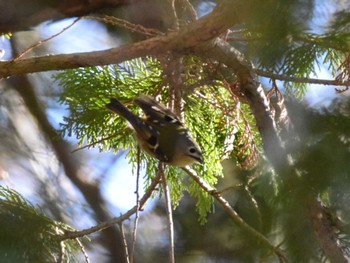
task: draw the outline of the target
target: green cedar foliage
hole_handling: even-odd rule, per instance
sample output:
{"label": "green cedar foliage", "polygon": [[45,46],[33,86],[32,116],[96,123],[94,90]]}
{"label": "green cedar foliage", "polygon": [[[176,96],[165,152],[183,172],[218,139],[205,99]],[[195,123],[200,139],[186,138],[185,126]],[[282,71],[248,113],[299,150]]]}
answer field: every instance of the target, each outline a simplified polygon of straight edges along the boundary
{"label": "green cedar foliage", "polygon": [[[315,1],[309,0],[271,0],[267,1],[253,1],[254,6],[251,13],[246,19],[245,23],[232,31],[228,40],[232,40],[231,44],[242,50],[259,69],[289,77],[306,78],[316,78],[320,68],[328,68],[333,75],[333,77],[337,77],[344,67],[339,68],[342,63],[348,55],[350,35],[349,30],[349,14],[346,9],[335,16],[332,22],[326,21],[315,7]],[[289,81],[283,83],[285,90],[291,94],[295,95],[299,98],[303,97],[307,91],[307,80],[297,83]],[[318,27],[312,24],[311,18],[323,22],[322,26]]]}
{"label": "green cedar foliage", "polygon": [[[122,118],[109,112],[105,107],[111,97],[115,97],[136,113],[142,115],[141,110],[132,104],[132,99],[139,94],[158,95],[165,104],[169,95],[169,88],[159,62],[154,59],[148,58],[129,61],[123,64],[91,68],[81,68],[60,73],[55,76],[64,89],[59,101],[66,105],[69,112],[61,126],[63,134],[76,136],[80,144],[94,144],[102,151],[125,149],[129,149],[128,158],[135,169],[137,162],[137,146],[134,138],[131,134],[130,129]],[[235,133],[246,126],[243,121],[237,119],[237,110],[234,106],[235,102],[226,89],[218,81],[215,85],[201,85],[200,90],[191,88],[196,84],[198,74],[206,75],[202,72],[209,69],[202,69],[194,57],[184,58],[185,65],[189,65],[184,82],[185,99],[184,120],[186,125],[204,153],[205,165],[193,165],[198,173],[212,186],[216,184],[218,176],[222,176],[221,160],[235,154],[232,144],[228,142],[227,138],[235,139]],[[188,191],[197,201],[197,210],[200,216],[199,220],[205,223],[207,213],[211,211],[213,200],[195,183],[187,180],[181,169],[167,166],[166,171],[167,180],[170,186],[173,204],[177,206],[182,196],[184,191]],[[158,161],[141,152],[140,164],[146,171],[146,186],[154,175],[158,165]],[[241,149],[240,156],[252,154],[247,150],[245,154]],[[251,120],[252,116],[248,114],[247,119]],[[238,124],[232,125],[235,121]]]}

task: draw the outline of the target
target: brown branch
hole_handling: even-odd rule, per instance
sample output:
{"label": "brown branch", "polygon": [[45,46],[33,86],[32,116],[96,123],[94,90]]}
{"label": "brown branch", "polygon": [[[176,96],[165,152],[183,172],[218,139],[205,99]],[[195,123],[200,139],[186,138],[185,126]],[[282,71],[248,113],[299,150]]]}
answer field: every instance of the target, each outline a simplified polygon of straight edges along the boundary
{"label": "brown branch", "polygon": [[133,230],[132,237],[132,241],[130,255],[130,262],[133,263],[134,261],[135,249],[136,245],[137,233],[139,219],[140,205],[139,188],[139,184],[141,160],[141,150],[139,146],[137,148],[137,162],[136,181],[136,188],[135,192],[136,196],[136,206],[137,208],[135,214]]}
{"label": "brown branch", "polygon": [[277,74],[257,69],[253,70],[260,76],[268,78],[273,79],[290,82],[299,83],[317,84],[322,85],[344,86],[350,86],[350,81],[343,81],[335,79],[336,80],[319,79],[309,78],[305,78],[295,77]]}
{"label": "brown branch", "polygon": [[212,58],[226,65],[231,71],[227,73],[223,72],[228,79],[233,78],[227,74],[234,74],[237,76],[241,86],[245,97],[254,115],[258,129],[262,137],[263,145],[265,153],[271,163],[278,174],[285,177],[291,172],[289,165],[289,161],[285,150],[279,137],[278,131],[269,106],[269,103],[266,97],[263,89],[254,71],[251,63],[244,56],[244,55],[224,41],[217,38],[213,45],[199,48],[197,50],[197,54],[207,58]]}
{"label": "brown branch", "polygon": [[262,234],[246,223],[237,213],[231,206],[228,201],[219,194],[214,188],[209,185],[200,177],[196,173],[193,169],[186,167],[187,168],[182,168],[203,190],[209,194],[219,203],[229,216],[232,220],[237,225],[244,231],[262,243],[262,244],[275,253],[275,254],[279,259],[283,259],[283,262],[289,262],[283,252],[277,247],[270,243],[270,241]]}
{"label": "brown branch", "polygon": [[82,18],[87,19],[88,19],[100,21],[106,24],[109,24],[116,27],[121,27],[131,32],[141,33],[139,34],[151,37],[159,35],[163,35],[163,32],[159,30],[151,28],[147,28],[141,25],[132,23],[123,19],[118,18],[113,16],[104,15],[102,16],[86,16]]}
{"label": "brown branch", "polygon": [[90,260],[88,255],[82,243],[79,239],[78,237],[77,239],[74,240],[78,243],[78,244],[81,251],[84,257],[86,263],[90,263]]}
{"label": "brown branch", "polygon": [[156,37],[132,44],[101,51],[76,53],[72,54],[52,55],[47,56],[23,59],[15,61],[0,61],[0,78],[21,74],[45,71],[69,69],[81,67],[97,66],[120,63],[124,61],[139,57],[150,56],[172,51],[173,52],[187,52],[195,47],[216,37],[241,20],[247,8],[237,0],[224,0],[209,14],[205,16],[178,32],[169,33],[168,35]]}
{"label": "brown branch", "polygon": [[164,164],[160,163],[158,168],[161,174],[161,179],[163,191],[165,199],[166,209],[166,216],[168,223],[168,230],[169,248],[168,253],[169,257],[168,262],[171,263],[175,263],[175,259],[174,250],[175,246],[174,241],[174,226],[172,210],[172,206],[170,193],[170,189],[165,176],[164,173]]}
{"label": "brown branch", "polygon": [[71,153],[74,153],[81,150],[92,147],[106,140],[110,139],[117,136],[115,135],[117,134],[112,134],[112,135],[104,137],[103,138],[91,143],[77,148],[71,151]]}
{"label": "brown branch", "polygon": [[314,231],[325,254],[331,262],[338,263],[347,263],[348,261],[344,255],[342,250],[337,241],[338,237],[336,236],[334,227],[331,224],[331,222],[324,208],[319,201],[315,201],[310,203],[310,213],[313,224]]}
{"label": "brown branch", "polygon": [[124,252],[126,256],[126,263],[130,263],[130,260],[128,250],[128,246],[125,233],[123,223],[122,221],[118,223],[122,237],[123,241],[124,248]]}
{"label": "brown branch", "polygon": [[[229,67],[238,78],[241,84],[243,92],[253,113],[260,133],[262,137],[264,152],[283,183],[286,184],[298,174],[288,157],[279,137],[275,122],[269,107],[269,103],[253,69],[251,64],[245,59],[243,55],[224,41],[217,39],[214,46],[209,47],[205,50],[199,50],[199,53],[208,57],[215,59]],[[320,222],[313,220],[314,227],[319,230],[317,237],[325,254],[329,257],[337,258],[341,259],[344,256],[337,245],[337,239],[331,237],[333,236],[331,232],[326,233],[327,226],[325,221]],[[316,212],[311,209],[309,216],[313,219],[323,215],[318,208]],[[314,199],[311,202],[311,208],[317,208],[318,204],[318,200]],[[335,260],[334,262],[344,262]],[[293,195],[289,198],[295,198]],[[233,212],[229,212],[231,213],[233,217]]]}
{"label": "brown branch", "polygon": [[31,46],[22,52],[11,61],[15,61],[18,60],[31,51],[35,48],[36,48],[47,42],[60,35],[67,30],[76,24],[81,18],[77,18],[69,25],[61,30],[57,33],[43,40],[38,41],[37,43]]}
{"label": "brown branch", "polygon": [[114,225],[122,222],[129,219],[133,214],[135,214],[138,209],[142,210],[147,201],[151,196],[153,192],[156,188],[159,182],[161,177],[161,173],[159,172],[158,172],[154,179],[152,179],[151,183],[140,200],[138,205],[136,205],[126,212],[118,217],[115,217],[109,220],[94,226],[90,228],[78,231],[68,232],[68,231],[63,235],[58,237],[56,240],[61,241],[69,239],[73,239],[85,236],[96,232],[101,231]]}
{"label": "brown branch", "polygon": [[[217,38],[213,45],[208,45],[209,41],[223,33],[229,28],[239,22],[245,15],[248,9],[244,1],[232,0],[223,0],[213,12],[193,23],[180,32],[176,32],[157,37],[133,44],[102,51],[40,57],[7,62],[0,62],[0,78],[26,73],[73,68],[85,66],[95,66],[119,63],[133,58],[159,54],[167,52],[180,52],[184,53],[195,50],[200,55],[218,60],[230,68],[240,81],[249,104],[255,117],[258,128],[262,137],[265,153],[278,174],[282,176],[294,175],[294,171],[290,168],[288,159],[277,132],[276,125],[272,117],[266,97],[256,75],[262,73],[253,69],[249,62],[245,60],[242,54],[226,43]],[[190,175],[197,183],[217,200],[236,224],[268,247],[280,258],[285,259],[282,253],[261,234],[247,224],[232,208],[226,200],[198,177]],[[128,213],[87,230],[66,234],[61,240],[78,237],[104,229],[129,218],[138,209],[135,205]],[[54,143],[59,157],[64,161],[68,161],[65,148]],[[322,245],[323,250],[330,249],[330,246]],[[279,79],[277,75],[273,78]]]}
{"label": "brown branch", "polygon": [[172,27],[171,25],[170,29],[176,31],[179,29],[179,20],[175,6],[175,0],[166,0],[167,5],[169,6],[168,8],[169,10],[170,20],[172,23]]}

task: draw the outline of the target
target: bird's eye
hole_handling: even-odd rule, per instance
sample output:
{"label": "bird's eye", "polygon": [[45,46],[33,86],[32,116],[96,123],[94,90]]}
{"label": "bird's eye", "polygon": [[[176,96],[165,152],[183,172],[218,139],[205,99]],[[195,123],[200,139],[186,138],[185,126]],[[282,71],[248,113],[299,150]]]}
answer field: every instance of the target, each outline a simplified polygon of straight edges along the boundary
{"label": "bird's eye", "polygon": [[194,153],[196,152],[196,149],[192,147],[192,148],[189,149],[189,152],[193,154]]}

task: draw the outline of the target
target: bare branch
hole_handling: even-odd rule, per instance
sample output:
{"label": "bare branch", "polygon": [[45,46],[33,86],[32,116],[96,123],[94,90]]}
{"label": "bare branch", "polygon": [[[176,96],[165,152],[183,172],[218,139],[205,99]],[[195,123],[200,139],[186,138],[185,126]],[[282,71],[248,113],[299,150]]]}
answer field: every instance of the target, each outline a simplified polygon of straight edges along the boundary
{"label": "bare branch", "polygon": [[196,173],[192,168],[186,167],[187,168],[182,168],[200,187],[214,198],[224,209],[232,220],[245,232],[261,242],[265,246],[275,253],[275,254],[279,259],[283,259],[283,262],[289,262],[283,252],[272,244],[270,242],[266,237],[245,222],[230,205],[228,201],[221,196],[214,188],[209,185],[200,177]]}
{"label": "bare branch", "polygon": [[270,110],[269,103],[262,87],[253,69],[251,62],[246,59],[244,55],[226,42],[220,39],[216,39],[212,46],[201,47],[197,49],[197,53],[202,56],[214,59],[224,64],[232,70],[232,74],[236,75],[242,87],[242,91],[254,115],[258,128],[263,140],[263,145],[265,153],[272,164],[277,173],[281,175],[285,175],[291,172],[289,168],[289,160],[286,153],[279,136],[275,121]]}
{"label": "bare branch", "polygon": [[128,251],[128,246],[126,238],[124,229],[123,222],[119,222],[119,226],[120,230],[123,240],[124,249],[126,257],[126,263],[130,263]]}
{"label": "bare branch", "polygon": [[78,22],[81,18],[77,18],[68,26],[64,28],[59,32],[45,39],[38,42],[32,46],[28,48],[13,59],[13,61],[15,61],[21,58],[29,52],[33,50],[33,49],[38,47],[52,39],[58,36],[70,28]]}
{"label": "bare branch", "polygon": [[336,80],[319,79],[309,78],[305,78],[295,77],[277,74],[257,69],[253,70],[260,76],[268,78],[273,79],[290,82],[299,83],[317,84],[322,85],[343,86],[350,86],[350,81],[343,81],[335,79]]}
{"label": "bare branch", "polygon": [[195,47],[213,39],[224,32],[239,21],[243,16],[247,8],[241,5],[240,1],[224,0],[209,14],[203,17],[190,25],[179,32],[168,33],[168,35],[156,37],[132,44],[101,51],[76,53],[72,54],[50,55],[41,57],[22,59],[15,61],[0,61],[0,78],[21,74],[55,70],[69,69],[81,67],[98,66],[112,64],[117,64],[135,58],[160,54],[171,51],[176,52],[187,52]]}
{"label": "bare branch", "polygon": [[86,263],[90,263],[90,260],[88,254],[87,254],[83,245],[79,238],[78,238],[76,239],[75,239],[79,246],[81,251],[84,256],[85,260]]}
{"label": "bare branch", "polygon": [[164,34],[163,32],[156,29],[151,28],[147,28],[141,25],[132,23],[123,19],[118,18],[113,16],[104,15],[102,16],[85,16],[84,19],[88,19],[100,21],[104,23],[109,24],[113,26],[116,26],[124,28],[132,32],[140,33],[141,34],[150,37]]}
{"label": "bare branch", "polygon": [[[114,225],[129,219],[132,215],[136,213],[138,207],[136,204],[135,206],[123,214],[118,217],[115,217],[109,220],[94,226],[90,228],[78,231],[68,232],[67,232],[63,235],[58,237],[57,240],[60,241],[70,239],[74,239],[76,238],[85,236],[96,232],[101,231]],[[139,208],[141,211],[143,207],[147,201],[151,196],[153,192],[156,188],[159,182],[161,175],[160,173],[157,173],[156,177],[154,178],[142,197],[139,202]]]}
{"label": "bare branch", "polygon": [[[214,46],[206,48],[206,57],[214,58],[229,67],[238,78],[242,86],[242,90],[253,113],[260,133],[262,137],[264,151],[276,172],[285,183],[299,173],[293,168],[292,162],[288,156],[280,138],[273,115],[270,109],[268,101],[261,85],[259,82],[250,62],[246,60],[244,56],[234,48],[224,41],[217,39]],[[337,245],[337,240],[328,238],[324,235],[318,235],[319,240],[322,248],[327,255],[334,256],[332,251]],[[243,228],[244,226],[238,219],[234,219],[234,213],[225,206],[224,200],[221,204],[226,208],[232,219]],[[317,207],[317,199],[311,201],[311,207]],[[313,220],[314,227],[320,226],[317,221]],[[202,48],[198,53],[203,54],[204,50]],[[311,209],[309,216],[314,217]],[[338,249],[339,259],[342,255]],[[333,261],[336,262],[344,262],[342,261]]]}
{"label": "bare branch", "polygon": [[169,185],[167,183],[166,178],[164,174],[163,164],[160,163],[159,167],[159,171],[160,171],[162,176],[161,177],[162,184],[165,198],[167,217],[166,215],[168,222],[168,227],[169,247],[169,263],[175,263],[174,248],[175,247],[174,240],[174,231],[173,226],[174,228],[173,220],[172,209],[170,193]]}
{"label": "bare branch", "polygon": [[310,210],[311,218],[313,223],[314,231],[320,243],[320,245],[324,252],[331,262],[344,263],[349,262],[345,257],[343,252],[341,248],[337,242],[338,239],[335,233],[335,230],[331,223],[327,214],[324,208],[319,201],[315,201],[310,203]]}
{"label": "bare branch", "polygon": [[130,262],[133,263],[134,259],[135,245],[136,247],[137,231],[138,223],[140,207],[139,192],[139,188],[140,168],[141,163],[140,159],[141,151],[140,147],[137,147],[137,162],[136,181],[136,188],[135,192],[136,196],[136,206],[137,208],[135,214],[134,224],[132,240],[131,253],[130,258]]}

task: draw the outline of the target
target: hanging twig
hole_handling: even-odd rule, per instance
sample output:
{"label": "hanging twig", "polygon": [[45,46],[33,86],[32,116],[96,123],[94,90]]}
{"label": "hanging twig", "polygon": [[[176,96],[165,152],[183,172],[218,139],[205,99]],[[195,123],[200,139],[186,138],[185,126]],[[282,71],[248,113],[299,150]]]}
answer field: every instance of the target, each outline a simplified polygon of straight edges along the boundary
{"label": "hanging twig", "polygon": [[264,245],[272,251],[273,251],[277,258],[282,262],[290,262],[286,257],[283,252],[272,244],[270,242],[266,237],[252,227],[243,220],[231,206],[228,201],[221,196],[216,190],[205,182],[202,178],[198,176],[194,170],[189,167],[184,167],[186,168],[182,168],[200,187],[214,198],[224,209],[232,220],[244,231],[249,234],[257,240],[258,240]]}
{"label": "hanging twig", "polygon": [[126,20],[115,17],[113,16],[103,15],[101,16],[85,16],[84,19],[88,19],[100,21],[107,24],[124,28],[132,32],[140,33],[140,34],[151,37],[164,34],[164,33],[156,29],[152,28],[147,28],[139,24],[134,24]]}
{"label": "hanging twig", "polygon": [[170,190],[165,177],[164,172],[163,165],[161,162],[159,166],[159,171],[161,175],[161,179],[165,198],[167,216],[168,224],[169,247],[169,263],[175,263],[174,248],[174,232],[173,225],[172,208],[171,201]]}
{"label": "hanging twig", "polygon": [[97,145],[99,143],[112,138],[116,136],[116,134],[114,134],[109,136],[108,136],[94,142],[83,146],[75,149],[70,153],[74,153],[80,150],[82,150],[86,148],[90,148],[89,147]]}
{"label": "hanging twig", "polygon": [[[59,259],[58,257],[57,262],[62,263],[64,262],[65,248],[65,244],[62,240],[60,243],[60,247],[61,249],[59,255]],[[56,229],[56,234],[59,234],[60,233],[60,229],[56,226],[55,231]]]}
{"label": "hanging twig", "polygon": [[128,253],[129,249],[128,251],[128,246],[126,238],[124,229],[123,224],[123,222],[119,222],[119,226],[121,233],[123,241],[125,254],[126,260],[127,263],[131,262],[130,261],[129,255]]}
{"label": "hanging twig", "polygon": [[[85,229],[78,231],[66,231],[65,234],[57,237],[57,241],[61,241],[69,239],[73,239],[78,237],[82,237],[108,228],[120,222],[124,221],[128,219],[134,214],[136,213],[137,208],[136,204],[135,206],[123,214],[118,217],[115,217],[109,220],[99,224],[87,229]],[[143,207],[147,201],[151,196],[153,192],[156,188],[158,184],[161,177],[160,173],[157,173],[155,178],[152,180],[150,185],[145,192],[145,193],[142,197],[139,202],[139,210],[142,210]]]}
{"label": "hanging twig", "polygon": [[334,79],[319,79],[304,77],[296,77],[279,74],[274,73],[265,71],[258,69],[254,69],[255,73],[260,76],[272,79],[284,81],[289,82],[298,83],[317,84],[321,85],[342,86],[348,86],[350,85],[350,81],[348,80]]}
{"label": "hanging twig", "polygon": [[90,261],[87,253],[86,252],[84,247],[82,243],[79,238],[76,238],[76,242],[78,243],[81,250],[84,256],[85,260],[86,263],[90,263]]}
{"label": "hanging twig", "polygon": [[176,11],[175,4],[175,0],[168,0],[170,7],[171,12],[169,12],[170,18],[171,16],[172,23],[171,30],[175,30],[175,31],[179,30],[179,19]]}
{"label": "hanging twig", "polygon": [[20,54],[13,59],[12,61],[14,61],[18,60],[31,51],[35,48],[40,46],[46,42],[47,42],[52,39],[58,36],[70,28],[78,22],[81,18],[82,17],[78,17],[68,26],[64,28],[59,32],[51,36],[50,37],[43,40],[39,41],[35,44],[25,50]]}
{"label": "hanging twig", "polygon": [[139,197],[139,186],[140,168],[140,153],[141,155],[140,147],[138,147],[137,150],[137,169],[136,184],[136,188],[135,192],[136,196],[136,210],[135,214],[134,225],[133,234],[131,251],[130,255],[131,263],[135,262],[134,261],[134,255],[136,242],[137,236],[137,230],[139,215],[139,208],[140,204]]}

